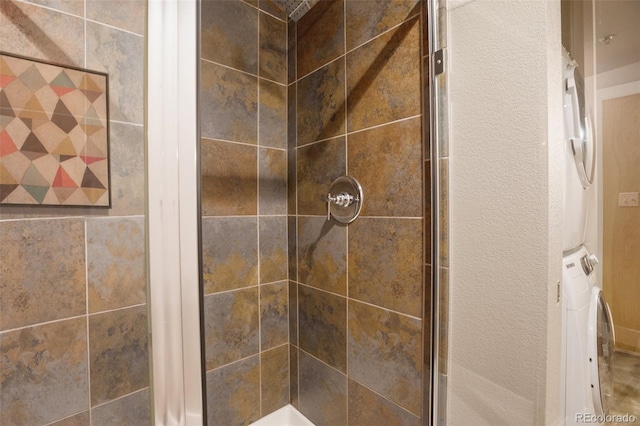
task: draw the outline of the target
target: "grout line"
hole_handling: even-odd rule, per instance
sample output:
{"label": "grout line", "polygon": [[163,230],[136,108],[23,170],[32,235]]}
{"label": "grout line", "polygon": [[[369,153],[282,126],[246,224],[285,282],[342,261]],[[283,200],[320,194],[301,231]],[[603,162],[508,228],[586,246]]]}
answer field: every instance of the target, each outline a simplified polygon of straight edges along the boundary
{"label": "grout line", "polygon": [[118,397],[103,403],[98,404],[90,408],[93,409],[104,406],[116,401],[126,398],[135,394],[140,393],[146,390],[151,390],[149,386],[143,388]]}
{"label": "grout line", "polygon": [[[295,83],[299,83],[302,80],[314,73],[345,57],[345,53],[341,54],[337,57],[327,62],[310,72],[295,80]],[[297,76],[297,69],[296,71],[296,78]],[[346,84],[346,79],[345,81],[345,86]]]}
{"label": "grout line", "polygon": [[121,311],[128,309],[146,306],[146,302],[144,303],[136,304],[113,309],[100,311],[87,314],[90,316],[94,316],[109,313]]}
{"label": "grout line", "polygon": [[[60,220],[87,220],[112,219],[135,218],[144,218],[144,216],[137,215],[125,216],[99,216],[81,215],[76,216],[53,216],[31,217],[14,218],[4,219],[0,219],[0,223],[19,222],[25,221]],[[12,214],[2,212],[0,215],[5,214]],[[27,206],[22,206],[19,208],[24,208]]]}
{"label": "grout line", "polygon": [[30,328],[38,327],[57,323],[72,320],[78,319],[88,316],[85,314],[77,315],[60,319],[53,320],[36,323],[18,327],[10,329],[0,331],[0,335],[2,335],[13,332],[20,331]]}
{"label": "grout line", "polygon": [[[74,14],[73,13],[57,9],[56,9],[52,7],[40,4],[29,1],[21,0],[13,0],[20,3],[31,6],[36,7],[65,15],[68,16],[81,19],[85,19],[84,16]],[[85,11],[86,13],[86,7],[84,11],[83,10],[83,15]]]}
{"label": "grout line", "polygon": [[216,367],[212,369],[208,369],[204,374],[208,374],[214,371],[222,369],[230,366],[237,363],[248,360],[249,359],[257,356],[260,363],[260,353],[258,352],[259,353],[254,353],[245,357],[238,359],[222,365]]}
{"label": "grout line", "polygon": [[89,408],[85,410],[79,411],[63,418],[55,420],[52,422],[46,424],[43,426],[53,426],[65,420],[70,419],[76,416],[85,412],[91,413],[90,412]]}
{"label": "grout line", "polygon": [[232,144],[247,146],[258,148],[270,149],[280,151],[286,151],[286,149],[266,146],[261,146],[256,143],[256,144],[249,143],[236,141],[227,140],[214,138],[204,137],[200,138],[206,141],[217,142],[222,142]]}
{"label": "grout line", "polygon": [[[247,76],[253,77],[267,81],[276,84],[280,86],[286,87],[287,85],[286,83],[282,83],[265,77],[242,70],[217,62],[201,57],[200,60],[207,63],[211,64],[230,70],[235,71]],[[258,66],[259,68],[259,61]]]}
{"label": "grout line", "polygon": [[92,23],[115,30],[123,32],[140,38],[144,38],[144,35],[136,33],[132,31],[128,30],[118,27],[105,23],[94,20],[93,19],[85,18],[86,21]]}
{"label": "grout line", "polygon": [[144,127],[144,124],[142,123],[138,123],[122,121],[109,119],[109,123],[121,124],[134,126],[139,127]]}
{"label": "grout line", "polygon": [[298,145],[294,147],[296,149],[301,148],[305,148],[309,146],[325,142],[330,141],[341,138],[346,136],[346,134],[345,133],[341,133],[341,134],[327,138]]}
{"label": "grout line", "polygon": [[357,380],[353,379],[356,382],[361,386],[372,392],[385,400],[391,403],[395,406],[401,409],[417,419],[421,419],[421,416],[418,415],[412,412],[406,408],[393,401],[387,397],[383,395],[377,391],[371,388]]}
{"label": "grout line", "polygon": [[[261,9],[257,6],[245,1],[241,2],[253,8],[258,10],[258,11],[266,14],[282,22],[285,22],[286,25],[286,21],[283,21],[282,18],[278,17],[267,11]],[[287,18],[288,20],[288,16],[287,14]]]}

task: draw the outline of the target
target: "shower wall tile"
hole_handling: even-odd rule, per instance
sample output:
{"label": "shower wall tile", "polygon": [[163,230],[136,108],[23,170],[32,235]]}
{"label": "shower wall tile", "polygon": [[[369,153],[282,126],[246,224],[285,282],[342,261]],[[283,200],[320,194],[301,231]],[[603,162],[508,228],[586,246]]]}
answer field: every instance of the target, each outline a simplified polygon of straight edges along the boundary
{"label": "shower wall tile", "polygon": [[[109,73],[109,116],[111,120],[142,124],[144,120],[144,59],[145,55],[144,38],[139,36],[91,22],[86,22],[86,39],[87,49],[86,68]],[[123,58],[117,61],[113,58]]]}
{"label": "shower wall tile", "polygon": [[290,377],[290,404],[298,410],[299,410],[299,366],[298,368],[299,351],[297,347],[293,345],[289,345]]}
{"label": "shower wall tile", "polygon": [[87,331],[85,318],[76,318],[69,320],[30,327],[4,333],[0,333],[0,357],[2,361],[2,375],[0,381],[0,422],[7,425],[47,424],[89,408],[87,373]]}
{"label": "shower wall tile", "polygon": [[426,264],[432,264],[432,249],[431,245],[432,231],[432,215],[431,208],[432,210],[431,193],[431,161],[425,161],[423,166],[424,186],[425,201],[424,206],[424,247],[425,255],[424,259]]}
{"label": "shower wall tile", "polygon": [[299,411],[317,426],[331,426],[347,424],[347,380],[345,375],[335,370],[300,350],[299,363]]}
{"label": "shower wall tile", "polygon": [[343,57],[329,64],[298,81],[297,86],[297,144],[301,145],[337,136],[345,132],[345,62]]}
{"label": "shower wall tile", "polygon": [[346,0],[346,40],[347,50],[350,50],[366,42],[379,35],[385,31],[420,13],[420,0],[370,0],[366,1],[358,0]]}
{"label": "shower wall tile", "polygon": [[0,222],[0,240],[3,246],[0,255],[0,330],[4,330],[85,314],[86,308],[86,286],[84,247],[84,221],[80,219],[63,219],[59,220],[43,220]]}
{"label": "shower wall tile", "polygon": [[350,377],[417,415],[421,416],[422,339],[422,326],[420,320],[350,300],[349,305],[349,373]]}
{"label": "shower wall tile", "polygon": [[81,17],[85,16],[84,5],[84,0],[27,0],[28,3],[32,3],[36,5],[39,5]]}
{"label": "shower wall tile", "polygon": [[297,22],[297,78],[300,78],[344,54],[344,0],[329,0],[319,2]]}
{"label": "shower wall tile", "polygon": [[201,146],[201,191],[203,216],[257,215],[257,148],[250,146],[219,141],[203,139]]}
{"label": "shower wall tile", "polygon": [[148,341],[148,332],[147,309],[145,305],[92,315],[89,318],[89,340],[91,384],[91,404],[94,406],[134,392],[149,386]]}
{"label": "shower wall tile", "polygon": [[[258,80],[257,77],[205,61],[201,61],[201,69],[200,108],[202,137],[253,144],[257,144]],[[209,1],[202,4],[216,3],[225,4],[233,2],[225,1]]]}
{"label": "shower wall tile", "polygon": [[260,368],[259,355],[251,357],[206,373],[207,403],[207,420],[209,425],[246,425],[260,419]]}
{"label": "shower wall tile", "polygon": [[259,215],[285,215],[287,212],[287,155],[286,151],[266,148],[260,148],[259,151]]}
{"label": "shower wall tile", "polygon": [[299,282],[331,292],[346,296],[347,292],[347,273],[346,268],[347,234],[346,227],[337,225],[335,221],[329,221],[324,217],[299,217],[298,254],[298,262]]}
{"label": "shower wall tile", "polygon": [[[277,19],[266,13],[260,13],[259,20],[259,76],[274,81],[281,83],[286,84],[287,80],[287,50],[287,25],[284,21]],[[261,3],[261,8],[279,9],[272,1],[266,2],[263,0]]]}
{"label": "shower wall tile", "polygon": [[298,281],[297,256],[297,221],[296,216],[288,216],[287,219],[288,245],[288,276],[290,280],[294,281]]}
{"label": "shower wall tile", "polygon": [[64,418],[64,419],[51,424],[51,426],[85,426],[90,425],[90,418],[89,411],[85,411],[70,417]]}
{"label": "shower wall tile", "polygon": [[[431,147],[430,108],[431,110],[430,101],[430,57],[428,54],[422,58],[422,72],[423,76],[422,80],[423,92],[423,101],[422,103],[423,107],[422,111],[423,123],[422,135],[423,143],[423,157],[426,162],[431,159]],[[423,50],[428,48],[428,44],[423,46]]]}
{"label": "shower wall tile", "polygon": [[287,250],[287,220],[286,216],[277,216],[273,217],[260,217],[259,221],[260,231],[260,241],[259,245],[260,257],[260,283],[268,283],[287,279],[287,263],[288,259]]}
{"label": "shower wall tile", "polygon": [[414,426],[418,426],[422,425],[419,417],[412,414],[395,404],[375,393],[353,380],[349,380],[348,387],[348,424],[354,426],[365,426],[378,424],[383,425]]}
{"label": "shower wall tile", "polygon": [[402,121],[348,135],[348,174],[357,178],[366,191],[366,201],[362,207],[361,216],[422,217],[422,166],[421,117],[411,119]]}
{"label": "shower wall tile", "polygon": [[297,57],[296,50],[297,52],[296,45],[297,34],[296,30],[297,22],[293,20],[289,20],[287,23],[287,82],[292,83],[296,81],[296,65]]}
{"label": "shower wall tile", "polygon": [[258,287],[205,296],[204,301],[204,322],[206,369],[210,370],[255,354],[259,353],[259,324]]}
{"label": "shower wall tile", "polygon": [[151,425],[150,399],[149,390],[148,388],[94,408],[91,411],[92,420],[91,424],[96,426],[117,425]]}
{"label": "shower wall tile", "polygon": [[422,239],[422,219],[375,219],[361,217],[350,225],[348,258],[349,276],[349,297],[421,318],[422,310],[423,266]]}
{"label": "shower wall tile", "polygon": [[258,5],[261,10],[270,14],[276,17],[282,21],[286,21],[288,17],[285,11],[272,0],[259,0]]}
{"label": "shower wall tile", "polygon": [[261,78],[259,81],[259,145],[283,149],[287,149],[287,92],[286,87]]}
{"label": "shower wall tile", "polygon": [[420,30],[419,19],[416,17],[353,51],[347,55],[348,131],[350,132],[404,118],[420,114],[421,110],[420,41]]}
{"label": "shower wall tile", "polygon": [[145,215],[145,145],[144,126],[121,123],[110,122],[111,194],[112,208],[107,211],[110,216],[134,215]]}
{"label": "shower wall tile", "polygon": [[299,286],[299,334],[300,348],[310,354],[342,372],[346,372],[346,354],[347,332],[346,327],[347,303],[345,298],[304,286]]}
{"label": "shower wall tile", "polygon": [[344,137],[338,138],[309,145],[297,149],[297,198],[298,206],[297,211],[299,215],[326,215],[326,203],[322,198],[327,195],[333,181],[346,173],[346,146]]}
{"label": "shower wall tile", "polygon": [[202,220],[202,243],[204,294],[208,294],[245,287],[253,286],[258,284],[258,223],[256,218],[248,217],[219,218],[205,217]]}
{"label": "shower wall tile", "polygon": [[265,285],[260,287],[260,318],[261,350],[264,351],[288,343],[289,339],[289,320],[288,315],[289,309],[288,284],[287,280],[283,282]]}
{"label": "shower wall tile", "polygon": [[285,344],[261,354],[261,380],[262,416],[264,416],[283,407],[289,403],[289,345]]}
{"label": "shower wall tile", "polygon": [[288,318],[289,324],[289,342],[293,345],[298,345],[298,284],[290,280],[288,283],[289,309],[289,314]]}
{"label": "shower wall tile", "polygon": [[145,303],[146,299],[145,233],[143,217],[129,218],[88,219],[86,224],[87,240],[87,266],[89,309],[91,313]]}
{"label": "shower wall tile", "polygon": [[[2,50],[11,53],[19,54],[41,60],[54,62],[62,65],[83,66],[85,57],[84,48],[84,20],[80,18],[26,3],[15,1],[0,1],[0,40],[2,40]],[[37,37],[38,43],[32,41]]]}
{"label": "shower wall tile", "polygon": [[145,1],[139,0],[111,0],[107,1],[101,0],[86,0],[86,18],[102,23],[138,34],[139,35],[144,35],[145,29]]}
{"label": "shower wall tile", "polygon": [[256,41],[258,37],[258,11],[249,5],[240,1],[222,1],[210,0],[201,2],[201,52],[202,58],[243,71],[256,75],[258,71],[258,46]]}
{"label": "shower wall tile", "polygon": [[287,182],[288,214],[296,214],[297,202],[296,162],[297,154],[295,147],[297,146],[296,108],[296,85],[293,84],[288,87],[287,94],[287,169]]}

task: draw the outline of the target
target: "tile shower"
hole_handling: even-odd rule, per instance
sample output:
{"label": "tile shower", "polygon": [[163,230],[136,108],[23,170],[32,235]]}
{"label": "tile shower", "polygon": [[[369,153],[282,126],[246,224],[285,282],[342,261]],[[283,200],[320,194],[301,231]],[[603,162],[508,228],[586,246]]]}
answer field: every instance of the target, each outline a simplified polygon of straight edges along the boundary
{"label": "tile shower", "polygon": [[[289,20],[271,1],[205,0],[201,3],[201,85],[200,89],[203,289],[207,409],[209,425],[248,424],[290,402],[317,425],[362,424],[422,424],[427,412],[430,321],[429,258],[430,225],[428,115],[422,94],[426,63],[426,3],[415,0],[323,0],[297,23]],[[123,1],[120,8],[105,7],[105,2],[87,1],[86,11],[73,0],[41,5],[15,1],[0,2],[0,38],[11,41],[6,50],[51,61],[108,72],[111,80],[112,210],[0,208],[0,282],[2,313],[8,305],[20,308],[22,323],[0,323],[0,350],[3,362],[0,424],[145,424],[149,422],[149,382],[144,249],[143,2]],[[333,180],[344,174],[355,176],[363,185],[366,197],[361,217],[348,227],[326,221],[326,207],[322,200]],[[41,45],[30,41],[36,35],[43,38]]]}

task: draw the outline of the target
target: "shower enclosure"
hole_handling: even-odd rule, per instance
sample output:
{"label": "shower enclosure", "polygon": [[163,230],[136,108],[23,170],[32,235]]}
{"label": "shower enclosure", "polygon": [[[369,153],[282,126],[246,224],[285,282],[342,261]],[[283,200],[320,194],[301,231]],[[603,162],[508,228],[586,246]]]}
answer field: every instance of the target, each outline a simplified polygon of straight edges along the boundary
{"label": "shower enclosure", "polygon": [[[445,93],[446,84],[431,52],[443,48],[444,34],[432,20],[444,6],[443,2],[338,0],[293,2],[262,0],[126,2],[126,13],[102,10],[99,2],[88,2],[85,10],[62,10],[14,1],[1,3],[0,34],[15,53],[107,72],[112,83],[111,132],[114,207],[110,210],[1,206],[0,237],[36,260],[26,267],[9,267],[2,257],[2,300],[12,301],[47,271],[37,262],[49,258],[60,261],[56,248],[71,244],[79,306],[73,312],[29,320],[0,328],[3,364],[1,424],[50,424],[62,420],[90,424],[249,424],[285,406],[291,405],[316,424],[429,424],[444,420],[443,399],[432,398],[446,382],[446,309],[446,248],[446,192],[431,191],[446,174],[444,116],[433,99]],[[327,198],[333,181],[349,175],[361,182],[364,195],[360,216],[349,225],[327,219]],[[75,380],[75,391],[63,397],[53,384],[37,385],[27,375],[42,350],[56,369],[37,372],[51,381]],[[64,324],[78,328],[72,354],[49,342]],[[76,28],[85,50],[65,39],[62,28]],[[42,238],[54,223],[61,241],[49,248]],[[61,291],[54,273],[46,291]],[[26,347],[24,341],[35,333],[39,347]]]}

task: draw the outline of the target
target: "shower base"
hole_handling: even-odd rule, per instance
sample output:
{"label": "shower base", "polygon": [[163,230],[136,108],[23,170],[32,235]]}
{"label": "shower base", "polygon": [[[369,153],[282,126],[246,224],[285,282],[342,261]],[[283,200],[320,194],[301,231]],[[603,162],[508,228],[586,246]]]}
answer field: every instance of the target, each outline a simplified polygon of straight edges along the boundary
{"label": "shower base", "polygon": [[288,405],[264,417],[251,425],[255,426],[314,426],[314,424],[305,417],[291,405]]}

